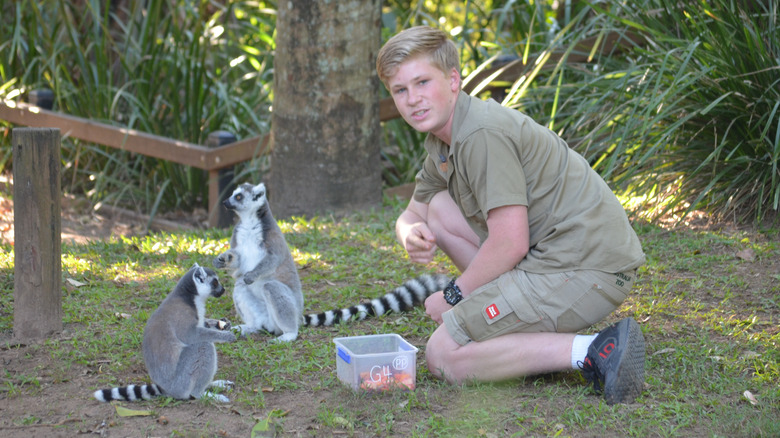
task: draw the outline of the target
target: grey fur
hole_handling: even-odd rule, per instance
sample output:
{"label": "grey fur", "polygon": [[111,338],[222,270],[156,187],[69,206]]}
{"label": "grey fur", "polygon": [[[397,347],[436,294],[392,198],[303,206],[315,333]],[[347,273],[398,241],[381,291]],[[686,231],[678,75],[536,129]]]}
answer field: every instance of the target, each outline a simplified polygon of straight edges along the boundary
{"label": "grey fur", "polygon": [[[424,304],[426,298],[433,293],[444,289],[451,279],[447,276],[442,274],[424,274],[416,278],[407,281],[393,290],[379,297],[366,302],[349,307],[335,309],[307,315],[304,318],[303,326],[329,326],[354,320],[359,321],[368,318],[382,315],[393,312],[398,313],[407,311],[416,306]],[[229,249],[221,254],[214,260],[214,264],[235,274],[240,267],[240,255],[233,249]],[[239,280],[236,287],[247,287]]]}
{"label": "grey fur", "polygon": [[225,396],[211,393],[205,389],[211,386],[225,388],[233,384],[228,381],[212,381],[217,369],[217,354],[214,342],[235,342],[235,336],[232,332],[206,327],[205,303],[208,298],[221,296],[225,290],[214,271],[196,264],[179,281],[174,289],[162,302],[148,320],[145,328],[142,349],[147,369],[154,384],[148,385],[129,385],[125,387],[99,390],[94,393],[95,398],[101,401],[121,400],[132,401],[149,398],[162,394],[178,399],[186,400],[195,398],[210,397],[222,402],[229,402]]}
{"label": "grey fur", "polygon": [[297,337],[299,327],[303,320],[303,295],[297,269],[285,239],[268,205],[264,183],[254,185],[244,183],[235,189],[232,195],[222,204],[237,215],[238,221],[234,227],[230,243],[230,249],[213,260],[214,267],[228,269],[236,280],[233,295],[235,308],[243,323],[234,328],[244,335],[264,330],[278,336],[275,341],[294,341]]}

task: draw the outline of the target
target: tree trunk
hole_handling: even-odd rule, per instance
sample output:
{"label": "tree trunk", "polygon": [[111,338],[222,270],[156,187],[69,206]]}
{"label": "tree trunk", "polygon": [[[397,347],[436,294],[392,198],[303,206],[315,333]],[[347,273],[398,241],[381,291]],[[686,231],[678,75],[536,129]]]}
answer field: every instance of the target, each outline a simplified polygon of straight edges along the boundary
{"label": "tree trunk", "polygon": [[381,43],[381,0],[345,0],[336,2],[320,0],[291,0],[278,3],[276,50],[274,65],[274,95],[271,140],[271,171],[268,179],[269,201],[276,217],[347,211],[375,206],[381,202],[381,173],[379,107],[378,103],[379,81],[375,71],[375,59]]}

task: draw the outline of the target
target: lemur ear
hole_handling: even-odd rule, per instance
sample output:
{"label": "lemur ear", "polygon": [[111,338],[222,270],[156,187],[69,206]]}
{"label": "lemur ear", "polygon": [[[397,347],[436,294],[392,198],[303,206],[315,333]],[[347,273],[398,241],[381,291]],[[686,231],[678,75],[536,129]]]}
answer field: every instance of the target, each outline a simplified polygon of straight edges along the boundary
{"label": "lemur ear", "polygon": [[207,275],[203,267],[201,267],[196,263],[194,267],[192,268],[196,270],[193,272],[193,276],[196,280],[200,282],[204,282]]}
{"label": "lemur ear", "polygon": [[266,190],[265,186],[263,182],[261,182],[252,188],[252,193],[255,200],[261,197],[265,196]]}

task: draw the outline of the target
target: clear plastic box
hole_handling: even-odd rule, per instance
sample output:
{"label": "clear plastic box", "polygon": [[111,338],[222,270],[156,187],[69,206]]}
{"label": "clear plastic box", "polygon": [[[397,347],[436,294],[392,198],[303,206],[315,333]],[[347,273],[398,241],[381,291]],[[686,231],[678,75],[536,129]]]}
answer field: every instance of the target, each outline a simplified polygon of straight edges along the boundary
{"label": "clear plastic box", "polygon": [[356,390],[375,391],[384,391],[393,389],[414,390],[416,383],[416,354],[419,349],[410,344],[397,334],[372,335],[335,338],[336,350],[337,374],[339,379]]}

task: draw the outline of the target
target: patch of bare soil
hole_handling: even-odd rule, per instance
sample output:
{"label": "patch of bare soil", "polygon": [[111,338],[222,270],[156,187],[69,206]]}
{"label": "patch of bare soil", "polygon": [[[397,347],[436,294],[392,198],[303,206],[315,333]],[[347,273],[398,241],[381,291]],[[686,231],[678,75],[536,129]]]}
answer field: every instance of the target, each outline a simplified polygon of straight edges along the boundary
{"label": "patch of bare soil", "polygon": [[[77,243],[81,244],[97,240],[103,240],[120,236],[126,237],[143,235],[149,231],[172,231],[186,229],[195,229],[207,226],[207,213],[203,211],[197,211],[191,214],[175,213],[153,218],[130,210],[108,206],[101,206],[95,209],[85,200],[76,198],[72,196],[64,196],[61,202],[61,237],[63,242]],[[0,194],[0,242],[14,244],[14,221],[13,202]]]}

